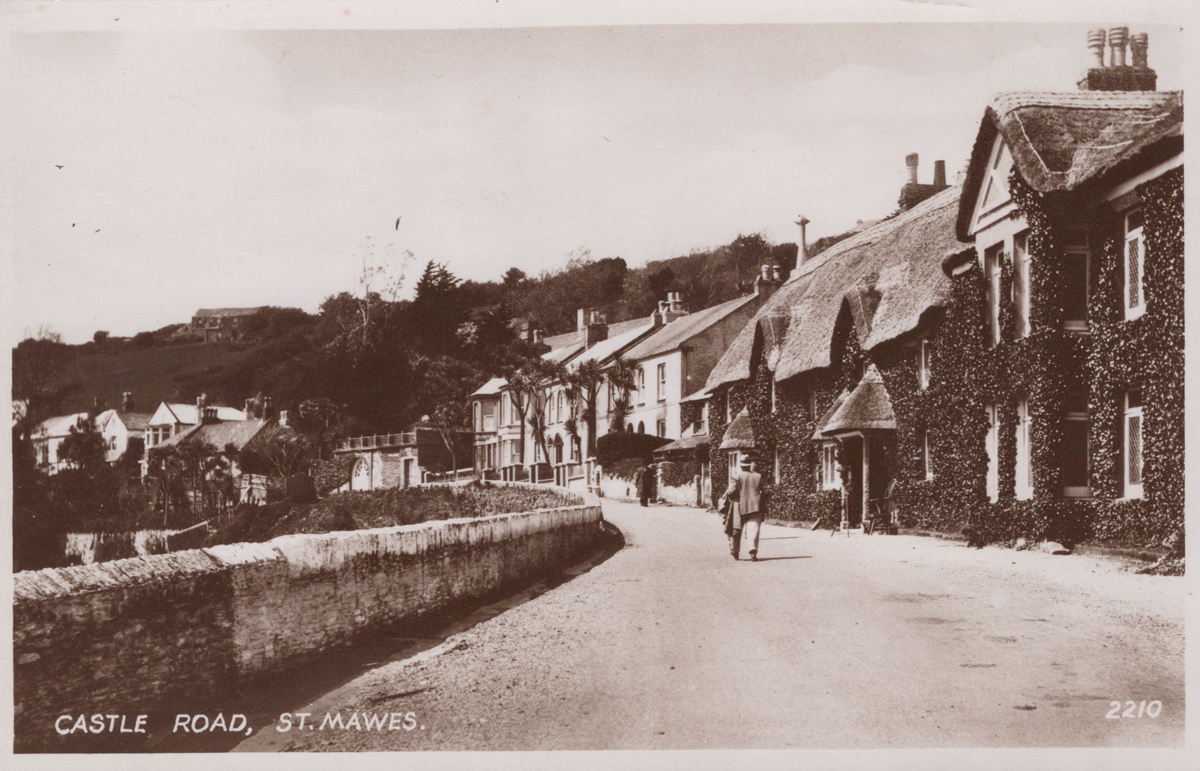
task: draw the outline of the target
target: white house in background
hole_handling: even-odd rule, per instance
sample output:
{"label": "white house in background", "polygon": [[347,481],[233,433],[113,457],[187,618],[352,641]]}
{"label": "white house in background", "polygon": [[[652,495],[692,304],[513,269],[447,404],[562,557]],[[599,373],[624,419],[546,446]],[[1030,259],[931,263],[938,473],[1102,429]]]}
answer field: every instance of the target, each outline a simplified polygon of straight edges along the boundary
{"label": "white house in background", "polygon": [[34,449],[38,467],[50,474],[56,473],[67,465],[60,457],[61,443],[71,434],[72,430],[86,425],[89,413],[83,412],[68,415],[51,417],[39,422],[30,435]]}
{"label": "white house in background", "polygon": [[679,293],[672,293],[660,309],[667,322],[652,335],[628,349],[622,356],[634,369],[637,387],[630,399],[631,410],[626,419],[626,430],[674,439],[682,438],[686,426],[681,425],[681,404],[687,396],[703,388],[708,375],[734,339],[779,284],[778,268],[764,267],[763,274],[756,280],[756,292],[691,314],[683,310]]}

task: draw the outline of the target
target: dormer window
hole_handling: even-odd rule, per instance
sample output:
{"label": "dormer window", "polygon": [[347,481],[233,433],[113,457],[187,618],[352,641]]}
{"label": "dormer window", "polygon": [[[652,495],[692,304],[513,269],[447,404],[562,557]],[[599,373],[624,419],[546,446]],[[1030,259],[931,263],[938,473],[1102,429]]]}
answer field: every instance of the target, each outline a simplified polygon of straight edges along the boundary
{"label": "dormer window", "polygon": [[1143,226],[1144,220],[1142,210],[1138,209],[1125,215],[1124,266],[1124,297],[1125,319],[1130,320],[1138,318],[1145,312],[1144,270],[1145,260],[1143,236]]}

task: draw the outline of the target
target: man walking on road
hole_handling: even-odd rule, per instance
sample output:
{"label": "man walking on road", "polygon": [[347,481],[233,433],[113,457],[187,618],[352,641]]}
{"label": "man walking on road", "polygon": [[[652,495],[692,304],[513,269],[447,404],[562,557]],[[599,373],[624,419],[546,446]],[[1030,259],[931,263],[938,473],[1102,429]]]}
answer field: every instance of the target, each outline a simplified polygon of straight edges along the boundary
{"label": "man walking on road", "polygon": [[651,480],[651,469],[647,466],[643,464],[636,473],[635,478],[635,484],[640,500],[640,505],[645,508],[648,504],[648,499],[650,494]]}
{"label": "man walking on road", "polygon": [[760,528],[766,510],[762,503],[762,475],[754,470],[752,462],[748,457],[743,457],[739,465],[739,471],[732,479],[724,497],[728,504],[729,510],[726,516],[726,532],[730,539],[730,549],[735,560],[740,558],[740,545],[743,528],[750,541],[750,561],[757,561],[757,554]]}

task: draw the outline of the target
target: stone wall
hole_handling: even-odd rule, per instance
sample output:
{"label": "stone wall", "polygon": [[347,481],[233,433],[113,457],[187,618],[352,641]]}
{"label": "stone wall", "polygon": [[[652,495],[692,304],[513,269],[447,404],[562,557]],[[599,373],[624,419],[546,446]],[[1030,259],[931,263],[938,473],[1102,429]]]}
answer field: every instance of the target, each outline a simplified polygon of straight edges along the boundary
{"label": "stone wall", "polygon": [[75,567],[18,573],[14,577],[14,693],[17,750],[63,750],[53,722],[62,715],[172,711],[213,702],[250,678],[282,671],[320,653],[352,643],[358,636],[391,628],[461,602],[483,597],[506,585],[533,579],[579,560],[599,543],[602,514],[596,498],[588,496],[582,506],[353,532],[286,536],[262,544],[238,544]]}

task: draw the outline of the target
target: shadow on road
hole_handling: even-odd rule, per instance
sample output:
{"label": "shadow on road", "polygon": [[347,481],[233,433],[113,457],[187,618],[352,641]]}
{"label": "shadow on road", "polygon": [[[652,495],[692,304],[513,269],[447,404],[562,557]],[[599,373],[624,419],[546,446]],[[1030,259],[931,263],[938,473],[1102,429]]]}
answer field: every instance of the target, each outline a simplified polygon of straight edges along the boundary
{"label": "shadow on road", "polygon": [[[379,666],[406,659],[437,646],[453,635],[461,633],[508,610],[519,606],[589,571],[624,548],[625,536],[617,527],[604,520],[604,532],[599,547],[583,561],[555,571],[536,580],[506,586],[485,598],[444,610],[426,619],[383,634],[365,636],[351,647],[321,655],[276,677],[241,684],[237,691],[208,705],[208,713],[244,714],[254,733],[270,728],[282,713],[295,711]],[[151,734],[143,741],[104,748],[92,747],[92,752],[228,752],[246,739],[246,735],[222,733],[176,734],[164,729]],[[150,724],[172,725],[172,716],[162,715],[162,722],[155,720]]]}
{"label": "shadow on road", "polygon": [[782,560],[811,559],[812,555],[798,555],[794,556],[772,557],[759,557],[756,561],[760,562]]}

